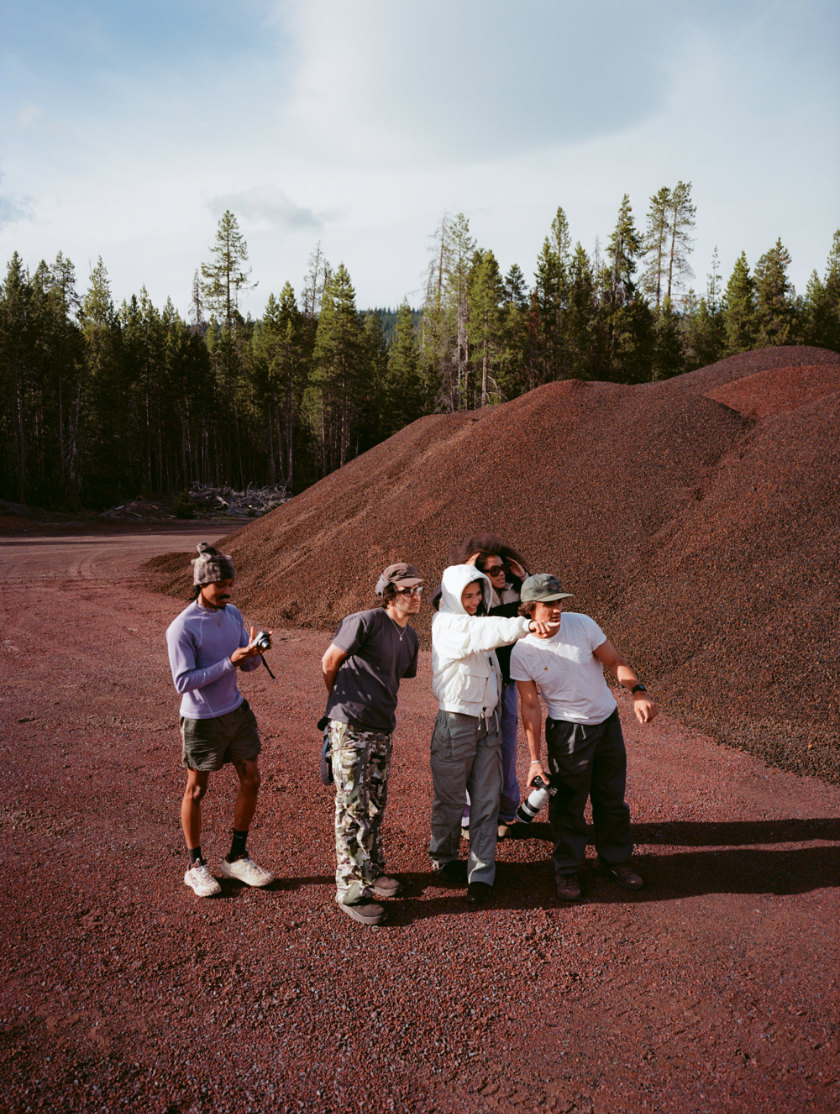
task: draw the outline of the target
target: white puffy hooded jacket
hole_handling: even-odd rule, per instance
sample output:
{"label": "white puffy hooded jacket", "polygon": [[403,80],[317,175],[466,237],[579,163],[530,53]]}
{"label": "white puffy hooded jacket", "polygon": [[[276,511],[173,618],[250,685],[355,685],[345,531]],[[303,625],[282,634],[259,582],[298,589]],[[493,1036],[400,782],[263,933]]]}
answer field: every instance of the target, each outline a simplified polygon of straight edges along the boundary
{"label": "white puffy hooded jacket", "polygon": [[442,575],[440,607],[432,620],[432,660],[433,690],[441,710],[479,717],[489,715],[496,707],[501,686],[501,676],[495,652],[495,647],[515,642],[529,633],[530,619],[520,617],[470,616],[461,603],[462,592],[473,581],[480,580],[486,608],[490,606],[492,586],[486,575],[471,565],[461,564],[447,567]]}

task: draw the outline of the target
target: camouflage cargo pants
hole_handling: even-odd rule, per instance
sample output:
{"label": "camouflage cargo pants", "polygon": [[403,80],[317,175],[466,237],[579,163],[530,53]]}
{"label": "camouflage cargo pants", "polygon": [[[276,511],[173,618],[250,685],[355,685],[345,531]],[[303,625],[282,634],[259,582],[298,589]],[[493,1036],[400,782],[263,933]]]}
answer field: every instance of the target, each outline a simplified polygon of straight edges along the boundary
{"label": "camouflage cargo pants", "polygon": [[385,866],[381,835],[381,827],[387,799],[387,788],[391,762],[392,739],[390,733],[362,730],[332,719],[329,724],[333,772],[336,786],[335,829],[337,865],[336,880],[338,898],[344,905],[373,900],[373,882],[384,872]]}

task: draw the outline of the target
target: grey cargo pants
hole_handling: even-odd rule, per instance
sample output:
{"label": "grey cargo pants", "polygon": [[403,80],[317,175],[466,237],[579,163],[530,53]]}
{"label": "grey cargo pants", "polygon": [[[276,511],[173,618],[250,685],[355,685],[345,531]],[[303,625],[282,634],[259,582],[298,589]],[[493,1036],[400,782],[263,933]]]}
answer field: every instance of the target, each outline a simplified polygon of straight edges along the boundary
{"label": "grey cargo pants", "polygon": [[487,719],[452,712],[438,711],[431,742],[431,768],[434,791],[431,821],[430,857],[435,870],[458,858],[461,818],[467,789],[470,795],[470,851],[468,869],[469,882],[494,883],[499,803],[502,781],[502,768],[498,710]]}

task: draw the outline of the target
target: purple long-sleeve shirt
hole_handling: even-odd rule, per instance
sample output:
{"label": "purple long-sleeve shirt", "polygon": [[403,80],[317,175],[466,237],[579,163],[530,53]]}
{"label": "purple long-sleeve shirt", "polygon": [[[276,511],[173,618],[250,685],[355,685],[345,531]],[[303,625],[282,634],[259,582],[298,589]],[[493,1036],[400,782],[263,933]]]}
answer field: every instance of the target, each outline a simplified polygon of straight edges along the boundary
{"label": "purple long-sleeve shirt", "polygon": [[[241,615],[237,608],[229,604],[221,609],[210,609],[193,602],[175,618],[166,631],[169,659],[175,689],[182,695],[180,710],[181,717],[192,719],[214,718],[232,711],[242,703],[243,697],[237,686],[236,668],[229,657],[237,648],[247,646],[250,640]],[[256,657],[243,662],[240,668],[250,671],[259,666],[260,658]]]}

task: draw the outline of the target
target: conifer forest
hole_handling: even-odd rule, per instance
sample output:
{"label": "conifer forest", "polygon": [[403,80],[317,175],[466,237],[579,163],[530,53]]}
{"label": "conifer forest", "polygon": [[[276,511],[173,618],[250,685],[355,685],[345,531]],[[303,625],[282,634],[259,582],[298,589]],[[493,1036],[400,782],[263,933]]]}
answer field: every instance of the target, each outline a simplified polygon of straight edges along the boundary
{"label": "conifer forest", "polygon": [[317,245],[300,289],[288,283],[268,295],[261,318],[242,317],[239,297],[252,283],[246,242],[232,211],[222,215],[206,261],[196,268],[188,321],[172,305],[154,306],[144,290],[115,306],[106,266],[101,257],[81,290],[73,263],[62,255],[33,267],[13,253],[0,288],[0,498],[57,509],[101,509],[137,495],[176,501],[193,483],[279,486],[292,495],[423,415],[500,404],[550,380],[573,378],[638,384],[690,371],[732,354],[767,345],[810,344],[840,351],[840,231],[835,232],[821,270],[813,270],[804,294],[797,294],[788,276],[790,256],[780,239],[751,265],[742,251],[727,279],[719,273],[716,253],[705,281],[697,284],[690,260],[696,215],[689,183],[680,182],[651,196],[643,224],[638,224],[625,194],[608,242],[590,254],[573,241],[565,212],[559,207],[528,278],[516,263],[503,275],[492,250],[476,244],[465,215],[443,216],[433,236],[422,306],[360,310],[348,267],[331,265]]}

